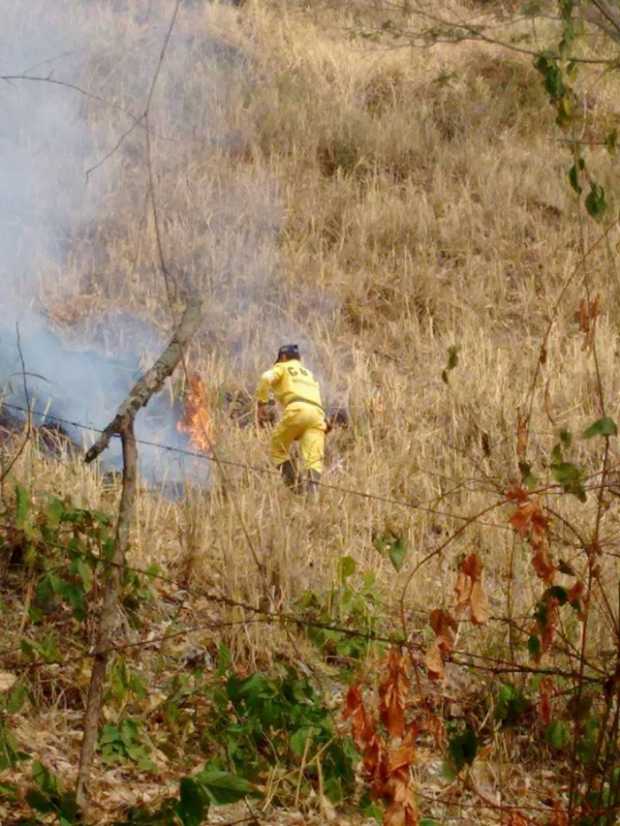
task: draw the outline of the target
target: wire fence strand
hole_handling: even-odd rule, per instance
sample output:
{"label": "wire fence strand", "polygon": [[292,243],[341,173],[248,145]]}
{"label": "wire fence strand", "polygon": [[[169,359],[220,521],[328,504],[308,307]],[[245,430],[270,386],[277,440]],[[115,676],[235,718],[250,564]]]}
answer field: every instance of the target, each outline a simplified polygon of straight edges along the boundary
{"label": "wire fence strand", "polygon": [[[414,510],[466,522],[470,520],[472,516],[434,508],[427,504],[368,492],[322,481],[315,483],[318,487],[335,492]],[[272,468],[223,458],[216,459],[204,453],[159,442],[136,438],[136,444],[212,463],[224,465],[269,476],[280,478],[280,473]],[[103,433],[101,428],[81,422],[34,410],[29,411],[33,417],[39,417],[80,429],[86,432]],[[505,523],[477,522],[477,524],[502,530],[511,530]],[[27,413],[26,408],[7,402],[1,402],[0,405],[18,412]],[[424,475],[428,472],[418,468],[418,473]],[[496,490],[485,490],[485,492],[498,494]],[[112,434],[112,438],[118,438],[117,434]]]}

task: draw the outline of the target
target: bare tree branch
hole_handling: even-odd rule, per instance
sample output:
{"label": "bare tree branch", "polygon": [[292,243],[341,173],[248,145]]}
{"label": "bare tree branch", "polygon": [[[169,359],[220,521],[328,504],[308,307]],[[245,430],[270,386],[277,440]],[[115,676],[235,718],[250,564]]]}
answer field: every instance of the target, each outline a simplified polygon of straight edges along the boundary
{"label": "bare tree branch", "polygon": [[107,573],[103,602],[97,633],[97,638],[84,722],[84,735],[82,741],[76,795],[77,803],[84,810],[88,804],[88,794],[87,787],[96,746],[108,657],[116,621],[116,614],[121,584],[121,576],[129,544],[129,534],[134,515],[137,481],[137,447],[134,432],[134,419],[139,411],[161,387],[165,379],[170,376],[182,358],[186,347],[199,326],[201,319],[201,303],[195,300],[185,310],[179,326],[166,349],[146,374],[134,385],[127,398],[119,408],[116,415],[87,454],[86,461],[91,462],[106,448],[112,435],[117,434],[121,436],[123,451],[123,473],[122,492],[117,524],[114,554]]}
{"label": "bare tree branch", "polygon": [[95,443],[86,453],[85,460],[88,464],[99,456],[102,451],[106,449],[112,436],[116,434],[122,434],[125,422],[129,419],[133,419],[138,412],[162,386],[166,378],[170,376],[180,361],[189,342],[198,329],[201,319],[201,302],[196,299],[188,304],[178,327],[166,349],[155,363],[133,387],[127,398],[119,408],[115,417],[105,429]]}

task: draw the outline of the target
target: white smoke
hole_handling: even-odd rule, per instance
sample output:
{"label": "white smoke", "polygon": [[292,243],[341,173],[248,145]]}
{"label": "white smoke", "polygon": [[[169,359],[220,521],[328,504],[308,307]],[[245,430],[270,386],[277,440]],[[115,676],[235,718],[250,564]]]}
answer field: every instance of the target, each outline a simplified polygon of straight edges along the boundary
{"label": "white smoke", "polygon": [[[104,19],[114,28],[104,39],[97,29],[103,19],[88,16],[89,4],[57,0],[53,3],[3,3],[3,26],[0,32],[0,74],[13,77],[0,85],[0,387],[10,411],[24,410],[27,400],[36,412],[35,423],[58,422],[75,442],[88,444],[107,423],[138,377],[145,352],[152,358],[165,345],[165,337],[126,312],[108,316],[103,324],[72,324],[69,336],[50,326],[45,298],[79,293],[80,285],[68,283],[66,273],[80,265],[96,267],[105,257],[105,251],[95,248],[89,256],[87,246],[104,246],[96,225],[110,220],[108,201],[124,184],[122,176],[128,155],[144,138],[142,129],[89,176],[87,172],[105,156],[114,133],[105,117],[109,109],[118,133],[133,122],[114,101],[145,99],[163,35],[164,20],[151,13],[146,31],[134,25],[135,43],[127,38],[127,20],[110,6]],[[137,434],[140,439],[187,447],[175,427],[178,413],[164,393],[137,417]],[[153,448],[140,447],[142,472],[149,478],[177,478],[188,470]],[[100,84],[91,67],[124,65],[134,71],[122,96],[107,75]],[[118,464],[119,447],[115,444],[106,456],[107,463]],[[206,462],[191,468],[194,475],[199,467],[202,479],[208,474]],[[102,335],[93,335],[104,327],[108,334],[105,347]],[[134,175],[145,177],[139,163]],[[97,288],[97,274],[87,274]],[[22,359],[26,372],[26,390],[22,373]],[[92,433],[77,424],[92,426]],[[135,54],[132,68],[127,62]]]}
{"label": "white smoke", "polygon": [[[41,78],[0,82],[0,386],[12,404],[25,405],[16,335],[18,323],[31,403],[50,414],[97,428],[104,427],[144,366],[162,349],[172,329],[147,211],[144,129],[139,125],[120,141],[134,121],[126,112],[143,112],[174,3],[163,0],[101,0],[97,5],[76,0],[4,0],[0,47],[0,74]],[[281,343],[297,342],[315,371],[326,357],[313,335],[310,319],[327,319],[338,307],[320,290],[309,291],[291,282],[281,270],[278,247],[284,219],[278,187],[270,174],[241,163],[228,165],[228,178],[210,175],[202,169],[223,153],[243,155],[252,139],[238,114],[242,98],[253,93],[252,65],[244,50],[224,37],[210,18],[219,12],[209,4],[184,4],[161,70],[151,109],[153,156],[165,255],[174,279],[183,290],[200,292],[206,309],[201,347],[226,360],[247,386],[271,363]],[[186,440],[176,430],[177,413],[165,393],[136,420],[139,439],[186,447]],[[108,312],[98,310],[85,321],[73,318],[70,324],[50,324],[50,305],[84,296],[107,300]],[[180,479],[189,469],[169,453],[140,448],[142,473],[151,478]],[[131,264],[117,253],[122,246],[142,249]],[[75,441],[92,440],[96,434],[65,426]],[[124,292],[131,276],[134,305],[126,306]],[[201,462],[190,469],[203,480],[209,463]]]}

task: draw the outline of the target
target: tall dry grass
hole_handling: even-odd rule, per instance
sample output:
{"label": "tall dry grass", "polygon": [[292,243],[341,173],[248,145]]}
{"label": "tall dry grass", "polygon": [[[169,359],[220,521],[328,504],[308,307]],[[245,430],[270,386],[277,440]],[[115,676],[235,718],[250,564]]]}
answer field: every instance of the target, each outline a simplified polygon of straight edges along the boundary
{"label": "tall dry grass", "polygon": [[[345,13],[327,12],[320,22],[292,7],[251,4],[242,9],[198,6],[182,12],[154,104],[154,163],[166,258],[177,279],[204,295],[208,322],[191,354],[191,367],[203,372],[211,392],[218,455],[268,469],[266,433],[235,427],[218,401],[222,391],[250,390],[271,356],[264,327],[294,329],[314,346],[312,356],[330,398],[350,405],[351,429],[330,437],[325,482],[469,515],[490,499],[488,477],[505,487],[515,476],[515,420],[530,387],[540,339],[563,281],[579,263],[579,234],[574,200],[564,180],[567,164],[540,81],[528,60],[470,44],[426,50],[387,51],[347,38]],[[326,587],[340,555],[351,554],[391,583],[395,575],[372,547],[371,534],[388,523],[404,533],[416,560],[459,520],[326,490],[317,504],[290,497],[274,476],[229,469],[226,496],[214,468],[214,487],[180,507],[144,495],[135,554],[174,565],[190,553],[196,576],[221,577],[234,592],[252,598],[258,582],[234,508],[239,507],[260,557],[279,574],[286,605],[306,587]],[[137,129],[108,163],[121,165],[125,173],[107,195],[106,206],[43,297],[48,306],[74,307],[82,320],[122,304],[166,330],[171,323],[155,252],[152,219],[144,201],[143,134]],[[560,426],[578,431],[596,415],[591,364],[572,319],[581,293],[579,277],[562,302],[543,374],[545,393],[537,396],[532,427],[538,460],[544,463]],[[158,32],[136,21],[138,4],[123,19],[126,41],[119,50],[105,42],[83,83],[126,108],[139,109],[136,88],[121,81],[132,66],[130,44],[156,42]],[[587,261],[594,290],[608,296],[600,327],[602,367],[611,406],[616,401],[616,283],[603,245]],[[513,541],[500,512],[499,527],[465,532],[450,556],[479,543],[488,559],[493,590],[501,592],[502,572]],[[426,604],[430,584],[441,602],[452,564],[448,558],[422,572],[412,585],[411,604]],[[112,145],[122,118],[89,103],[87,112],[102,148]],[[459,347],[459,363],[446,386],[440,378],[451,344]],[[101,6],[101,38],[114,11]],[[94,173],[116,181],[105,165]],[[588,243],[598,230],[587,225]]]}

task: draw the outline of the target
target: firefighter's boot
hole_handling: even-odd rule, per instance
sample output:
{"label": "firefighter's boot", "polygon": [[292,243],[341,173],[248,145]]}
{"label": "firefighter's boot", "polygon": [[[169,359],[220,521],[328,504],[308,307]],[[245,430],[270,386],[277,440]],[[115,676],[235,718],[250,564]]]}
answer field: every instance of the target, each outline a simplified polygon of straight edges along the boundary
{"label": "firefighter's boot", "polygon": [[299,492],[299,482],[298,477],[294,463],[288,460],[279,465],[279,469],[285,485],[295,492]]}
{"label": "firefighter's boot", "polygon": [[306,491],[314,497],[318,497],[321,478],[321,472],[313,469],[309,469],[307,473],[306,484]]}

